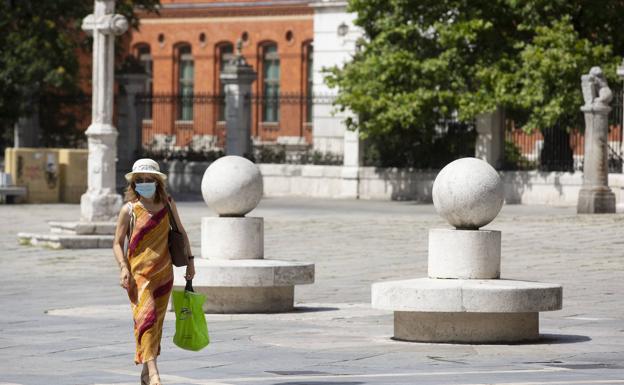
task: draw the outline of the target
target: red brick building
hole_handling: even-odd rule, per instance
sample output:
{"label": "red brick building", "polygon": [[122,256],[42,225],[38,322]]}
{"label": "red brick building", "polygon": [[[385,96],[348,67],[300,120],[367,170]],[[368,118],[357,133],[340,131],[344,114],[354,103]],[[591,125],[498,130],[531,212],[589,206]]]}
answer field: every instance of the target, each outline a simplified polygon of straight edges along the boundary
{"label": "red brick building", "polygon": [[143,14],[139,31],[132,31],[129,40],[129,49],[141,62],[150,76],[145,89],[155,97],[147,102],[144,123],[144,143],[159,143],[165,136],[173,146],[222,147],[225,133],[224,111],[222,102],[223,88],[218,77],[225,63],[232,55],[238,39],[243,39],[242,54],[259,75],[252,87],[254,95],[252,109],[252,134],[258,143],[310,144],[312,139],[311,106],[307,97],[311,92],[312,72],[314,11],[307,0],[249,0],[243,1],[221,0],[163,0],[159,15]]}

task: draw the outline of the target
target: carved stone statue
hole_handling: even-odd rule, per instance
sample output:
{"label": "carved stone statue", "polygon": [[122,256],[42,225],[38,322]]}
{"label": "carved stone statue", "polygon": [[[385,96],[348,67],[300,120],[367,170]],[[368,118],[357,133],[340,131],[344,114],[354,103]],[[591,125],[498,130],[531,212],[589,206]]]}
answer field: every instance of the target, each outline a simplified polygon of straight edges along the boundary
{"label": "carved stone statue", "polygon": [[608,138],[609,130],[608,117],[611,110],[610,104],[613,98],[613,94],[600,67],[592,67],[588,74],[581,76],[581,85],[585,104],[581,108],[585,116],[585,139],[583,169],[583,185],[580,191],[577,206],[577,213],[615,213],[615,196],[608,186]]}
{"label": "carved stone statue", "polygon": [[595,108],[608,108],[613,98],[613,94],[600,67],[592,67],[588,74],[582,75],[581,79],[582,81],[582,90],[585,103],[585,106],[591,106]]}

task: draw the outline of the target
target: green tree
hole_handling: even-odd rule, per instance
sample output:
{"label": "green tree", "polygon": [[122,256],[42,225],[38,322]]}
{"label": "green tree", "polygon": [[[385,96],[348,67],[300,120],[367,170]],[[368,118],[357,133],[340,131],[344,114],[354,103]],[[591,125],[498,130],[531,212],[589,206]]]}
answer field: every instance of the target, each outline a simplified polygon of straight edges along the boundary
{"label": "green tree", "polygon": [[[77,92],[78,78],[78,54],[81,50],[90,51],[89,39],[81,31],[82,19],[93,11],[93,0],[55,0],[51,1],[29,0],[0,0],[0,121],[5,139],[10,134],[12,125],[18,117],[29,113],[33,102],[49,94],[70,94]],[[117,12],[126,15],[134,28],[138,28],[138,20],[135,10],[140,9],[152,12],[157,10],[160,0],[117,0]]]}
{"label": "green tree", "polygon": [[383,165],[415,165],[432,156],[436,124],[456,113],[459,121],[469,123],[479,114],[501,107],[525,130],[558,126],[567,129],[578,126],[578,110],[582,102],[579,77],[593,66],[600,65],[613,85],[616,80],[615,68],[624,49],[624,2],[613,0],[589,1],[577,0],[349,0],[349,10],[358,14],[355,23],[363,29],[365,36],[351,62],[330,70],[328,82],[341,90],[336,103],[343,109],[350,109],[358,118],[347,121],[350,129],[358,128],[373,150],[381,157]]}

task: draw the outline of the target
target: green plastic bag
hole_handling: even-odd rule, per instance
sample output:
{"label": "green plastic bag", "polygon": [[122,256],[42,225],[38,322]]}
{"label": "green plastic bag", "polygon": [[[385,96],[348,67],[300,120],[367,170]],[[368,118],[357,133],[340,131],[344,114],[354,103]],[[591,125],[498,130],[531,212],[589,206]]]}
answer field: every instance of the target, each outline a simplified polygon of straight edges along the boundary
{"label": "green plastic bag", "polygon": [[206,320],[202,307],[206,299],[204,295],[194,292],[192,285],[192,281],[188,280],[184,291],[174,290],[172,294],[173,298],[173,303],[176,316],[176,330],[173,339],[174,344],[183,349],[194,351],[198,351],[209,345],[209,338]]}

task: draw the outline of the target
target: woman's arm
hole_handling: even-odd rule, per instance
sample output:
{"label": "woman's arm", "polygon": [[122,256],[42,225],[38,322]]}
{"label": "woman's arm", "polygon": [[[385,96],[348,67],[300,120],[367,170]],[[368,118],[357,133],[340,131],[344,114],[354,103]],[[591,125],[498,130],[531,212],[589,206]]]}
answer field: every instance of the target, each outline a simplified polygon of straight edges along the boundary
{"label": "woman's arm", "polygon": [[128,290],[130,277],[129,268],[129,264],[127,257],[124,253],[124,245],[130,222],[130,214],[127,205],[123,205],[120,211],[117,222],[113,246],[113,253],[120,270],[120,285]]}
{"label": "woman's arm", "polygon": [[[170,207],[173,214],[174,219],[180,233],[184,236],[185,242],[185,246],[187,251],[187,255],[193,256],[189,238],[181,222],[177,209],[176,205],[173,199],[174,198],[170,198]],[[193,258],[190,258],[187,266],[187,270],[186,279],[193,279],[194,275],[195,275],[194,260]]]}

